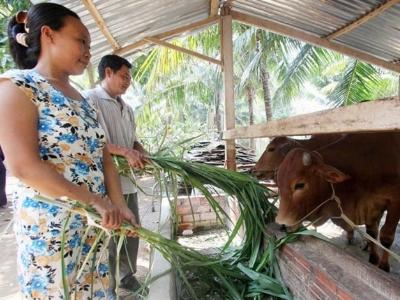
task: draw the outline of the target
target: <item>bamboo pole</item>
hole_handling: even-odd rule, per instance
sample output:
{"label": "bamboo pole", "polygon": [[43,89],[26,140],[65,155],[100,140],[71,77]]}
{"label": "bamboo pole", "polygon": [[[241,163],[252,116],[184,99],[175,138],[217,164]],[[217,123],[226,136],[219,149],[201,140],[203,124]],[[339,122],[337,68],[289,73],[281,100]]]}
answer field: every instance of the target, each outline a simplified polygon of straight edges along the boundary
{"label": "bamboo pole", "polygon": [[387,2],[377,7],[368,13],[364,15],[334,32],[330,34],[325,38],[328,40],[332,40],[351,31],[372,19],[388,9],[399,3],[400,3],[400,0],[388,0]]}
{"label": "bamboo pole", "polygon": [[113,36],[108,27],[105,21],[98,10],[96,6],[93,2],[93,0],[82,0],[83,3],[94,19],[96,23],[100,30],[106,38],[109,43],[112,47],[114,51],[120,48],[120,46]]}
{"label": "bamboo pole", "polygon": [[149,37],[144,39],[151,43],[152,43],[169,48],[189,55],[194,56],[201,59],[206,61],[212,63],[222,66],[222,61],[213,58],[199,53],[179,46],[163,41],[159,39]]}
{"label": "bamboo pole", "polygon": [[[160,39],[161,40],[174,37],[178,35],[193,31],[197,29],[213,25],[219,20],[219,16],[213,16],[203,20],[168,31],[152,36],[152,38]],[[146,39],[142,39],[138,41],[114,51],[114,54],[121,55],[127,55],[147,45],[148,41]]]}

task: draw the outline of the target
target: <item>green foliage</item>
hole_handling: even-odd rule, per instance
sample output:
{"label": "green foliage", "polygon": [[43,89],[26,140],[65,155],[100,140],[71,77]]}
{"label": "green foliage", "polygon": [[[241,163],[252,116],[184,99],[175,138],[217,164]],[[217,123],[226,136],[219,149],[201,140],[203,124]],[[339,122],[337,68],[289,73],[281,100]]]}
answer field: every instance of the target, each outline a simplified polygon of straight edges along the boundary
{"label": "green foliage", "polygon": [[[271,104],[275,118],[287,117],[294,113],[293,102],[300,99],[306,99],[328,107],[356,103],[361,101],[391,96],[397,93],[397,79],[394,73],[381,70],[368,64],[358,62],[332,51],[312,46],[289,38],[234,22],[233,27],[234,65],[235,118],[237,126],[247,126],[249,122],[247,87],[254,92],[254,103],[255,123],[263,122],[265,118],[264,100],[265,96],[261,79],[261,67],[268,71],[267,83],[272,97]],[[146,54],[141,54],[134,63],[134,77],[142,92],[145,103],[137,112],[137,122],[140,136],[155,137],[167,127],[172,139],[177,140],[199,133],[204,133],[218,138],[217,123],[218,118],[210,119],[214,113],[223,111],[223,79],[220,67],[168,49],[155,48]],[[217,26],[212,26],[199,33],[172,41],[177,45],[214,57],[220,57],[220,43]]]}
{"label": "green foliage", "polygon": [[377,69],[371,65],[361,62],[357,60],[353,60],[347,65],[342,77],[339,78],[337,85],[329,96],[329,99],[334,106],[344,106],[349,105],[363,101],[371,100],[375,90],[380,84],[380,78]]}

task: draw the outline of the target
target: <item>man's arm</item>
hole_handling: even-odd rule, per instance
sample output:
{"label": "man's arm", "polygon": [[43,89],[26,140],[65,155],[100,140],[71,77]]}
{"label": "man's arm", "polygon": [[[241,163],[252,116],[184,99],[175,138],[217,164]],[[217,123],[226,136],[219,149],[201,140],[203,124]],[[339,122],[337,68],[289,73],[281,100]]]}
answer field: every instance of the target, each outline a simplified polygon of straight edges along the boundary
{"label": "man's arm", "polygon": [[133,147],[133,149],[138,151],[143,154],[144,157],[149,156],[149,153],[144,148],[141,144],[140,142],[136,141],[135,140]]}
{"label": "man's arm", "polygon": [[121,156],[125,157],[131,167],[136,168],[143,169],[147,161],[142,153],[137,150],[124,147],[120,146],[116,144],[107,144],[107,148],[110,154],[115,155]]}

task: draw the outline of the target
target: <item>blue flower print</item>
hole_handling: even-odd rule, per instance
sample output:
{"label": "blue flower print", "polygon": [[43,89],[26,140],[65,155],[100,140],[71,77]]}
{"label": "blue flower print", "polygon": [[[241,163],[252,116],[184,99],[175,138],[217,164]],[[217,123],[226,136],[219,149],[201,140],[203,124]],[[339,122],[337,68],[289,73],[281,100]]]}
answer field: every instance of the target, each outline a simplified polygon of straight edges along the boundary
{"label": "blue flower print", "polygon": [[54,237],[60,236],[60,232],[61,234],[60,230],[56,229],[52,229],[51,231],[50,229],[50,232],[53,238]]}
{"label": "blue flower print", "polygon": [[96,292],[95,290],[94,296],[98,298],[105,298],[105,293],[103,291],[99,290],[97,290]]}
{"label": "blue flower print", "polygon": [[82,255],[87,255],[89,252],[91,248],[92,247],[88,244],[84,244],[82,248]]}
{"label": "blue flower print", "polygon": [[76,135],[72,134],[65,134],[61,135],[57,138],[61,141],[65,141],[72,144],[73,143],[78,139]]}
{"label": "blue flower print", "polygon": [[53,91],[55,92],[52,92],[50,96],[51,98],[52,103],[56,104],[57,105],[63,105],[65,102],[65,98],[62,94],[57,91]]}
{"label": "blue flower print", "polygon": [[40,207],[39,202],[30,198],[25,198],[22,203],[22,207],[27,208],[38,208]]}
{"label": "blue flower print", "polygon": [[35,275],[32,279],[30,283],[31,289],[32,291],[36,291],[43,292],[46,290],[47,282],[49,281],[45,279],[47,278],[37,275]]}
{"label": "blue flower print", "polygon": [[75,248],[79,246],[80,244],[81,238],[78,233],[75,233],[71,239],[68,243],[70,247],[71,248]]}
{"label": "blue flower print", "polygon": [[42,157],[48,154],[48,148],[41,146],[40,145],[39,150],[40,156]]}
{"label": "blue flower print", "polygon": [[73,262],[69,262],[66,269],[67,275],[71,274],[74,270],[75,266],[75,263]]}
{"label": "blue flower print", "polygon": [[76,163],[75,161],[75,165],[76,169],[75,168],[76,173],[80,175],[84,175],[84,176],[88,174],[89,172],[89,166],[85,163],[81,161],[77,161]]}
{"label": "blue flower print", "polygon": [[39,202],[39,204],[42,209],[46,209],[50,207],[51,206],[47,203],[43,202]]}
{"label": "blue flower print", "polygon": [[48,212],[54,216],[56,216],[58,213],[60,209],[60,207],[53,205],[48,209]]}
{"label": "blue flower print", "polygon": [[98,188],[98,193],[102,194],[103,195],[107,194],[106,193],[106,189],[104,184],[102,182]]}
{"label": "blue flower print", "polygon": [[20,256],[20,260],[24,268],[28,268],[31,263],[31,261],[27,255],[25,254],[27,253],[22,253],[21,258]]}
{"label": "blue flower print", "polygon": [[99,144],[99,140],[97,139],[89,138],[86,143],[87,143],[88,147],[89,147],[89,151],[92,153],[97,150],[100,146]]}
{"label": "blue flower print", "polygon": [[82,226],[82,223],[80,222],[74,222],[76,221],[72,222],[69,224],[69,229],[74,230],[72,229],[76,229]]}
{"label": "blue flower print", "polygon": [[32,234],[37,234],[39,231],[39,227],[36,225],[32,225],[30,228],[31,235]]}
{"label": "blue flower print", "polygon": [[53,131],[54,123],[55,122],[51,120],[46,118],[40,118],[39,122],[38,127],[39,132],[42,133],[51,134]]}
{"label": "blue flower print", "polygon": [[39,255],[43,255],[45,254],[47,249],[47,245],[46,241],[39,239],[37,239],[32,241],[32,249],[34,253],[34,254]]}
{"label": "blue flower print", "polygon": [[102,276],[108,275],[107,274],[109,270],[108,267],[108,265],[101,263],[100,262],[98,269],[99,274]]}
{"label": "blue flower print", "polygon": [[49,107],[46,107],[41,110],[41,114],[46,115],[47,116],[51,114],[51,111]]}

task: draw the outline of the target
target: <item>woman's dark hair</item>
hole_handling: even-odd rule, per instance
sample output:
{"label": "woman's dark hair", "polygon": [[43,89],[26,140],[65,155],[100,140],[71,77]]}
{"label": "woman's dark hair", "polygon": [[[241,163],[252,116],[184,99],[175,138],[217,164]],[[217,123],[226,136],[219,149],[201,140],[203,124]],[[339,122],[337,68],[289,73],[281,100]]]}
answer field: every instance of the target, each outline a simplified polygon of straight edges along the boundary
{"label": "woman's dark hair", "polygon": [[114,73],[121,69],[122,66],[126,66],[128,69],[132,69],[132,65],[124,58],[117,55],[107,55],[103,56],[98,66],[98,71],[100,79],[102,81],[105,77],[105,69],[108,67],[112,69],[113,73]]}
{"label": "woman's dark hair", "polygon": [[[71,16],[80,19],[76,13],[61,5],[50,3],[42,3],[32,6],[30,9],[27,16],[27,20],[26,24],[21,24],[17,22],[16,16],[12,17],[8,25],[8,34],[10,51],[14,61],[19,68],[24,69],[31,69],[37,64],[41,49],[40,40],[41,42],[41,30],[42,26],[49,26],[51,29],[56,31],[60,29],[64,26],[64,21],[67,16]],[[18,33],[26,33],[26,43],[28,47],[23,46],[17,42],[16,38]]]}

